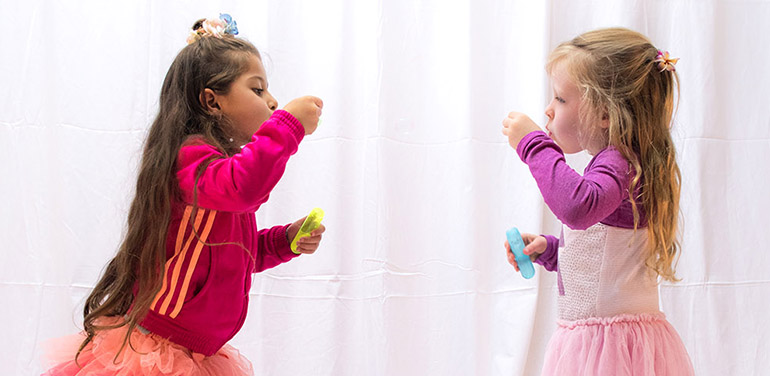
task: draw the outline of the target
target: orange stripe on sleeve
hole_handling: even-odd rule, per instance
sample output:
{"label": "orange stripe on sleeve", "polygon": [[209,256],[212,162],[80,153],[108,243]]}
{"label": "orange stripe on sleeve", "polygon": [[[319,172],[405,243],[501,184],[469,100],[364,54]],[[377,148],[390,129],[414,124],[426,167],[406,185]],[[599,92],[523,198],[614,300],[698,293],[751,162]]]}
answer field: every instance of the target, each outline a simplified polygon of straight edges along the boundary
{"label": "orange stripe on sleeve", "polygon": [[171,284],[170,282],[171,289],[164,300],[158,313],[165,316],[174,294],[173,293],[176,289],[177,284],[179,277],[180,271],[186,257],[187,251],[192,241],[196,237],[196,233],[199,228],[204,214],[206,210],[198,207],[198,212],[195,219],[193,230],[187,239],[181,252],[178,256],[178,260],[174,268],[171,278]]}
{"label": "orange stripe on sleeve", "polygon": [[151,305],[149,309],[156,310],[158,302],[163,294],[165,293],[168,286],[167,279],[170,266],[173,261],[179,253],[181,248],[182,242],[186,228],[189,222],[190,215],[192,210],[192,206],[188,205],[185,209],[180,225],[178,229],[176,243],[173,256],[166,261],[164,268],[164,272],[162,280],[162,286]]}
{"label": "orange stripe on sleeve", "polygon": [[206,225],[204,227],[203,231],[200,235],[200,239],[196,245],[192,258],[188,266],[183,284],[173,311],[169,316],[172,318],[176,317],[180,311],[183,305],[189,287],[189,283],[192,276],[200,255],[200,253],[206,241],[213,224],[216,213],[216,210],[211,210],[208,217]]}

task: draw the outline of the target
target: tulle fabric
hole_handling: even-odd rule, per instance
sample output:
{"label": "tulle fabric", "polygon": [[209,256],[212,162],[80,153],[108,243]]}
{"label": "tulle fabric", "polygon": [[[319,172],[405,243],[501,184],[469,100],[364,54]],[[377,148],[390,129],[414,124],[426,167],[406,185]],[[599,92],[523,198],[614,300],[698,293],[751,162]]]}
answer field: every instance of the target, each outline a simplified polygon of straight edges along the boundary
{"label": "tulle fabric", "polygon": [[[108,375],[129,376],[147,375],[190,376],[241,375],[254,375],[251,363],[232,346],[226,345],[213,355],[208,357],[191,351],[154,334],[145,334],[136,329],[131,332],[131,342],[133,350],[127,345],[116,360],[115,356],[123,342],[127,326],[98,332],[95,338],[80,354],[76,364],[75,355],[80,344],[85,337],[83,333],[53,340],[46,344],[46,354],[44,362],[55,365],[42,376],[104,376]],[[116,323],[123,319],[111,318],[102,320],[99,325],[107,325]]]}
{"label": "tulle fabric", "polygon": [[678,335],[662,314],[643,314],[639,315],[622,315],[609,318],[594,318],[576,321],[560,321],[559,326],[550,341],[545,358],[542,375],[552,375],[567,376],[572,375],[621,376],[625,375],[642,376],[685,376],[694,374],[692,364],[683,343]]}

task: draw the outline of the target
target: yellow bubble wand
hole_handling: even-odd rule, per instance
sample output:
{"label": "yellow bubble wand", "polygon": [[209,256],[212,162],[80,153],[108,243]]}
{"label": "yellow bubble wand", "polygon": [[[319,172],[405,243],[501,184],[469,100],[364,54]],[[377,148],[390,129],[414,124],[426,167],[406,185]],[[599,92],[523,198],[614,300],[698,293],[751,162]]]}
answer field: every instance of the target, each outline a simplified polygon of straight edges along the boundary
{"label": "yellow bubble wand", "polygon": [[325,213],[322,209],[318,208],[314,208],[309,214],[303,222],[300,228],[292,241],[290,245],[292,252],[296,254],[301,254],[297,249],[297,244],[298,240],[304,237],[310,236],[311,233],[319,227],[323,218]]}

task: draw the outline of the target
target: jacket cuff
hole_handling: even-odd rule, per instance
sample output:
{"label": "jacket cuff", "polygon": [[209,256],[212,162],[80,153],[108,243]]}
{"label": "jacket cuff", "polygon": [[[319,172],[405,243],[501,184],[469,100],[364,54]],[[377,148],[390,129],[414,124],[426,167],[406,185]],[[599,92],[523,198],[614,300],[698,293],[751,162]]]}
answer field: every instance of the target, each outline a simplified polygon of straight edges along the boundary
{"label": "jacket cuff", "polygon": [[304,128],[299,120],[290,113],[284,110],[276,110],[272,115],[279,123],[284,125],[289,128],[291,132],[294,136],[298,143],[304,138],[305,132]]}
{"label": "jacket cuff", "polygon": [[291,224],[291,223],[283,226],[279,226],[275,229],[277,230],[273,239],[273,246],[277,253],[281,259],[287,261],[300,255],[301,254],[296,254],[291,250],[290,245],[291,241],[288,237],[288,228]]}

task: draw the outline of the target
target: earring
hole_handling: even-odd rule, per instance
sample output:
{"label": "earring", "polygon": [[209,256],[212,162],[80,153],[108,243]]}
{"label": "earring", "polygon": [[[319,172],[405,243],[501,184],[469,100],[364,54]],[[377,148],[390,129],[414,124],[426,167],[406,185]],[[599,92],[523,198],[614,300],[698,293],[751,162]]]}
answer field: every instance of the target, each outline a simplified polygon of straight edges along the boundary
{"label": "earring", "polygon": [[232,142],[235,140],[233,138],[229,138],[229,141]]}

